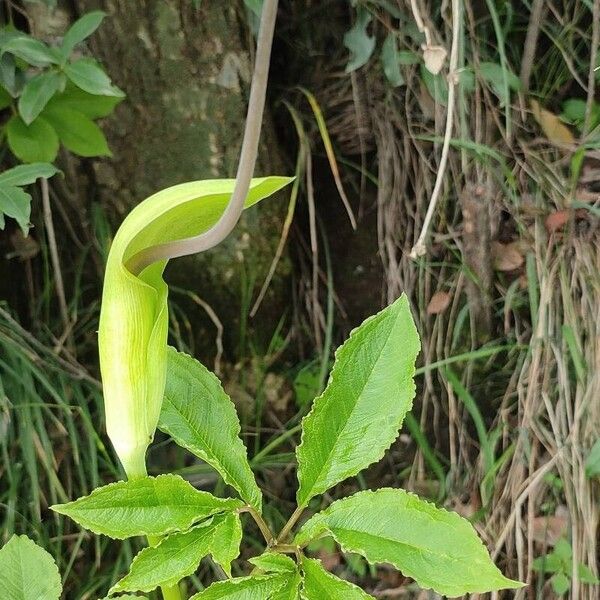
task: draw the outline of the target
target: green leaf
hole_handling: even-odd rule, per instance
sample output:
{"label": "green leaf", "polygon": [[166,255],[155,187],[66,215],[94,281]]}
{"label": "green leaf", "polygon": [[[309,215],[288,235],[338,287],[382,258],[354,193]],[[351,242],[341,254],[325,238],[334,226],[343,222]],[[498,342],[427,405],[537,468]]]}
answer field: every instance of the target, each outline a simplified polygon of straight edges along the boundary
{"label": "green leaf", "polygon": [[3,600],[59,600],[62,589],[61,580],[58,569],[51,555],[24,535],[19,536],[13,535],[0,552],[0,588]]}
{"label": "green leaf", "polygon": [[479,66],[478,72],[483,79],[489,83],[493,90],[500,100],[502,104],[506,104],[510,101],[510,97],[506,97],[505,78],[507,87],[512,90],[519,91],[521,86],[519,78],[509,69],[504,70],[500,64],[488,62],[482,62]]}
{"label": "green leaf", "polygon": [[286,578],[279,575],[271,576],[254,576],[235,578],[230,580],[213,583],[209,588],[191,597],[190,600],[272,600],[274,594],[280,590],[286,582]]}
{"label": "green leaf", "polygon": [[302,578],[299,572],[296,570],[295,572],[287,574],[285,577],[283,587],[277,591],[272,595],[270,600],[300,600],[300,587],[302,582]]}
{"label": "green leaf", "polygon": [[99,534],[103,534],[116,539],[123,539],[137,535],[160,536],[175,531],[188,529],[191,525],[216,513],[234,510],[243,505],[240,501],[232,499],[221,499],[213,496],[209,493],[197,490],[179,476],[170,474],[155,477],[144,477],[128,481],[122,481],[97,488],[89,495],[66,504],[55,505],[51,507],[54,511],[69,517],[85,528]]}
{"label": "green leaf", "polygon": [[187,355],[169,347],[167,351],[167,374],[165,392],[158,427],[173,438],[176,442],[215,468],[221,475],[226,483],[236,489],[244,500],[259,511],[261,510],[261,492],[257,485],[247,459],[246,448],[239,437],[240,425],[235,406],[223,389],[217,377],[199,362]]}
{"label": "green leaf", "polygon": [[426,87],[428,92],[434,101],[444,106],[446,106],[448,102],[448,84],[446,78],[441,74],[433,75],[422,63],[420,70],[421,77]]}
{"label": "green leaf", "polygon": [[242,528],[240,518],[238,513],[228,513],[215,517],[213,523],[214,537],[211,549],[211,554],[214,561],[220,565],[228,576],[231,577],[231,563],[239,556],[242,537]]}
{"label": "green leaf", "polygon": [[54,105],[45,109],[42,116],[50,123],[57,133],[62,144],[69,150],[77,155],[86,157],[103,156],[111,156],[106,139],[101,129],[90,119],[82,113],[62,106]]}
{"label": "green leaf", "polygon": [[176,585],[179,581],[195,572],[203,558],[209,554],[214,536],[214,529],[203,524],[185,532],[171,534],[165,538],[156,546],[145,548],[139,552],[133,560],[128,574],[118,582],[109,591],[109,595],[125,591],[136,591],[149,592],[160,586],[170,587]]}
{"label": "green leaf", "polygon": [[365,322],[352,332],[348,340],[337,350],[335,363],[327,386],[322,395],[315,399],[311,412],[302,421],[302,443],[297,449],[299,489],[297,495],[298,506],[306,506],[310,499],[381,459],[397,436],[405,415],[411,408],[415,390],[413,379],[416,357],[420,349],[420,342],[411,314],[407,297],[403,294],[398,300]]}
{"label": "green leaf", "polygon": [[367,32],[367,28],[372,19],[370,12],[363,7],[359,7],[357,11],[357,19],[354,25],[344,36],[344,44],[351,54],[351,57],[345,69],[347,73],[354,71],[367,63],[375,48],[376,40],[374,36],[370,36]]}
{"label": "green leaf", "polygon": [[[135,277],[126,266],[129,259],[144,248],[172,240],[198,235],[215,224],[225,209],[234,188],[235,180],[208,180],[185,183],[161,191],[146,199],[131,212],[120,227],[111,246],[106,268],[99,331],[99,348],[108,434],[125,469],[134,473],[143,470],[146,449],[154,435],[163,402],[167,367],[167,337],[168,327],[167,286],[162,276],[167,261],[155,262]],[[281,176],[252,180],[245,206],[250,206],[287,185],[292,180]]]}
{"label": "green leaf", "polygon": [[64,36],[61,49],[61,53],[64,58],[67,58],[77,44],[78,44],[94,33],[100,25],[107,14],[102,11],[93,11],[83,16],[74,23],[69,29]]}
{"label": "green leaf", "polygon": [[60,83],[60,75],[55,72],[48,72],[36,76],[29,81],[25,86],[19,99],[18,104],[19,112],[24,122],[28,125],[34,121],[57,91]]}
{"label": "green leaf", "polygon": [[553,554],[560,558],[564,562],[562,563],[566,565],[571,563],[572,555],[572,549],[571,544],[564,538],[560,538],[555,545]]}
{"label": "green leaf", "polygon": [[38,163],[19,165],[0,173],[0,185],[22,186],[34,183],[37,179],[42,178],[47,179],[60,172],[55,166],[49,163]]}
{"label": "green leaf", "polygon": [[559,572],[554,575],[550,580],[554,591],[558,596],[564,595],[570,588],[571,583],[569,578],[564,572]]}
{"label": "green leaf", "polygon": [[345,552],[355,552],[362,555],[371,563],[390,563],[417,582],[423,588],[431,588],[441,595],[456,596],[471,593],[522,587],[521,583],[505,578],[491,560],[488,553],[471,524],[457,514],[438,508],[401,489],[382,489],[374,492],[365,491],[335,502],[324,511],[313,516],[301,529],[294,542],[301,546],[324,534],[332,535]]}
{"label": "green leaf", "polygon": [[533,570],[539,572],[548,573],[552,573],[557,572],[564,569],[564,566],[560,558],[554,553],[551,553],[537,558],[533,561],[532,566]]}
{"label": "green leaf", "polygon": [[95,95],[84,91],[70,82],[68,82],[65,89],[62,93],[56,95],[49,101],[48,108],[59,108],[57,107],[75,110],[83,114],[91,119],[96,119],[110,115],[118,104],[123,100],[124,96],[109,96]]}
{"label": "green leaf", "polygon": [[147,596],[142,596],[127,594],[125,595],[121,595],[117,597],[119,598],[112,597],[108,597],[108,596],[100,600],[147,600]]}
{"label": "green leaf", "polygon": [[249,559],[249,562],[263,571],[269,573],[286,573],[295,572],[297,569],[296,564],[292,559],[285,555],[278,552],[266,551],[262,555]]}
{"label": "green leaf", "polygon": [[600,475],[600,438],[596,440],[596,441],[590,450],[585,462],[585,473],[588,478],[591,478],[595,476]]}
{"label": "green leaf", "polygon": [[25,237],[28,235],[31,209],[31,196],[20,188],[8,185],[0,184],[0,229],[4,229],[4,215],[14,218],[20,227]]}
{"label": "green leaf", "polygon": [[580,563],[578,566],[577,572],[578,576],[578,580],[586,584],[592,585],[596,585],[600,583],[600,581],[594,574],[591,569],[584,564]]}
{"label": "green leaf", "polygon": [[319,560],[304,558],[302,559],[303,583],[302,593],[306,600],[361,600],[372,599],[373,597],[351,583],[342,580],[325,570]]}
{"label": "green leaf", "polygon": [[122,91],[112,84],[109,77],[95,60],[88,58],[82,58],[65,66],[64,71],[70,80],[77,86],[88,93],[97,95],[121,97],[124,95]]}
{"label": "green leaf", "polygon": [[12,38],[2,45],[1,52],[8,52],[24,60],[30,64],[37,67],[44,67],[53,64],[58,64],[59,60],[55,51],[39,40],[23,34]]}
{"label": "green leaf", "polygon": [[0,87],[0,110],[2,110],[8,107],[12,104],[12,97],[4,87]]}
{"label": "green leaf", "polygon": [[15,115],[8,122],[6,126],[6,132],[9,147],[14,155],[22,161],[27,163],[44,162],[53,162],[56,157],[59,146],[59,142],[58,137],[55,131],[49,123],[40,116],[32,123],[28,127],[20,117]]}
{"label": "green leaf", "polygon": [[381,59],[385,75],[392,86],[397,87],[403,85],[405,81],[401,73],[396,36],[391,32],[386,38],[382,46],[381,55]]}

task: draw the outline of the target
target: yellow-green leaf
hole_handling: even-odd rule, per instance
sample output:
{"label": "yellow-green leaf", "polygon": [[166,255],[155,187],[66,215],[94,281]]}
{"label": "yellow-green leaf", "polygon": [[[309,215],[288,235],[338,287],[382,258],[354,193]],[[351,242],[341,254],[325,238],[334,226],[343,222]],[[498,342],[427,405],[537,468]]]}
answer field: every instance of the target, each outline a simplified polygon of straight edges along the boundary
{"label": "yellow-green leaf", "polygon": [[[229,201],[235,185],[235,180],[206,180],[181,184],[158,192],[137,206],[127,217],[117,232],[107,261],[99,329],[99,347],[108,434],[129,476],[145,473],[144,461],[146,450],[153,438],[160,412],[166,377],[168,316],[167,311],[167,286],[162,276],[167,261],[160,261],[149,266],[136,276],[126,266],[127,261],[138,252],[150,246],[196,235],[205,231],[217,222]],[[292,180],[284,177],[269,177],[252,180],[245,206],[250,206],[287,185]]]}

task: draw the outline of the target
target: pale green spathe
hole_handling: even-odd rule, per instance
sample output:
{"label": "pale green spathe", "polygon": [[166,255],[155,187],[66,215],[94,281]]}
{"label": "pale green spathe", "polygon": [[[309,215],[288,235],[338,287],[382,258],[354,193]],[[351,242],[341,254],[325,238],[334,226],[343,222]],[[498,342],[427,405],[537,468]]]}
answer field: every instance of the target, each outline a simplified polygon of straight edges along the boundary
{"label": "pale green spathe", "polygon": [[[167,260],[150,265],[135,277],[124,265],[139,251],[151,246],[200,234],[216,223],[226,207],[234,188],[235,180],[206,180],[181,184],[161,191],[142,202],[129,214],[117,232],[111,248],[106,268],[99,331],[100,364],[104,390],[107,432],[129,477],[144,474],[145,451],[153,438],[159,416],[165,384],[168,321],[167,306],[168,288],[162,277]],[[252,180],[245,206],[250,206],[279,190],[291,181],[287,177],[269,177]]]}

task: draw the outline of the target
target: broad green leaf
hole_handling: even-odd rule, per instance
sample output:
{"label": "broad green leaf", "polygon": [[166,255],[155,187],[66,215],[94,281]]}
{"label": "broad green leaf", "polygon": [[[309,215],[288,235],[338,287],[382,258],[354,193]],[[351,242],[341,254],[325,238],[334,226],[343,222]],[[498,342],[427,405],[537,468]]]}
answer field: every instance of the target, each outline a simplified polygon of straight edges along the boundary
{"label": "broad green leaf", "polygon": [[64,36],[61,49],[62,58],[67,58],[75,46],[93,34],[100,25],[107,14],[102,11],[93,11],[83,16],[74,23],[69,29]]}
{"label": "broad green leaf", "polygon": [[[518,91],[521,87],[519,78],[509,69],[504,70],[500,64],[488,62],[483,62],[479,64],[478,72],[481,77],[490,84],[491,88],[498,97],[503,105],[507,103],[511,100],[506,94],[506,89]],[[505,78],[506,80],[506,88],[505,85]]]}
{"label": "broad green leaf", "polygon": [[145,548],[139,552],[133,560],[128,574],[118,582],[109,591],[109,595],[125,591],[136,591],[149,592],[160,586],[170,587],[176,585],[179,581],[195,572],[203,558],[208,555],[211,549],[214,536],[214,528],[202,525],[185,532],[180,532],[171,534],[165,538],[156,546]]}
{"label": "broad green leaf", "polygon": [[554,575],[551,579],[552,588],[557,595],[560,596],[564,595],[570,588],[571,582],[568,576],[564,572],[559,572]]}
{"label": "broad green leaf", "polygon": [[285,575],[283,587],[277,591],[271,596],[270,600],[300,600],[300,587],[302,582],[302,578],[299,572],[297,570]]}
{"label": "broad green leaf", "polygon": [[564,565],[560,558],[556,554],[550,553],[550,554],[536,558],[533,562],[532,565],[533,570],[538,572],[551,573],[557,572],[564,569]]}
{"label": "broad green leaf", "polygon": [[42,116],[52,125],[63,145],[69,150],[77,155],[86,157],[103,156],[111,156],[106,139],[101,129],[90,119],[82,113],[59,105],[46,107]]}
{"label": "broad green leaf", "polygon": [[591,478],[595,476],[600,475],[600,437],[594,444],[590,450],[585,462],[585,473],[588,478]]}
{"label": "broad green leaf", "polygon": [[168,474],[155,477],[143,477],[127,481],[122,481],[97,488],[89,495],[66,504],[55,505],[51,507],[54,511],[69,517],[86,529],[118,539],[141,535],[152,536],[160,536],[174,531],[185,530],[197,522],[212,515],[222,512],[235,510],[242,505],[238,500],[217,498],[209,493],[197,490],[179,476]]}
{"label": "broad green leaf", "polygon": [[38,116],[58,89],[61,77],[57,72],[48,72],[36,76],[29,81],[25,86],[19,99],[18,104],[19,112],[24,122],[28,125],[32,123]]}
{"label": "broad green leaf", "polygon": [[78,111],[91,119],[96,119],[110,115],[118,104],[123,100],[124,96],[104,96],[91,94],[68,82],[64,91],[54,96],[49,102],[48,107],[53,109],[59,107]]}
{"label": "broad green leaf", "polygon": [[367,28],[372,19],[370,12],[365,7],[359,7],[357,11],[357,18],[355,24],[344,36],[344,44],[351,54],[350,59],[345,69],[347,73],[351,72],[366,64],[375,49],[376,41],[375,36],[370,36],[367,32]]}
{"label": "broad green leaf", "polygon": [[441,74],[434,75],[426,69],[425,65],[421,65],[420,72],[422,80],[434,101],[444,106],[446,106],[448,102],[448,84],[446,78]]}
{"label": "broad green leaf", "polygon": [[211,550],[211,554],[214,561],[220,565],[229,577],[231,577],[231,563],[240,555],[240,547],[243,533],[240,518],[238,513],[226,513],[226,514],[215,517],[212,527],[214,532],[214,536]]}
{"label": "broad green leaf", "polygon": [[322,395],[315,399],[311,412],[302,421],[302,444],[297,448],[299,488],[296,500],[299,506],[306,506],[312,498],[381,459],[397,436],[405,415],[411,408],[415,390],[413,379],[416,357],[420,349],[420,342],[411,314],[407,297],[403,294],[398,300],[365,322],[352,332],[349,338],[338,350],[328,384]]}
{"label": "broad green leaf", "polygon": [[286,577],[279,575],[273,575],[271,576],[255,576],[243,577],[214,583],[207,589],[194,595],[190,600],[272,600],[274,594],[280,590],[286,582]]}
{"label": "broad green leaf", "polygon": [[20,227],[25,237],[28,235],[31,209],[31,196],[20,188],[3,184],[0,184],[0,229],[4,229],[4,215],[14,218]]}
{"label": "broad green leaf", "polygon": [[49,123],[40,116],[32,123],[28,127],[19,116],[14,115],[8,122],[6,126],[6,133],[9,146],[14,155],[22,161],[27,163],[44,162],[53,162],[56,157],[59,146],[59,142],[58,137],[55,131]]}
{"label": "broad green leaf", "polygon": [[33,164],[19,165],[0,173],[0,185],[5,185],[18,186],[27,185],[33,183],[39,178],[43,178],[47,179],[60,172],[54,165],[47,163],[31,163]]}
{"label": "broad green leaf", "polygon": [[173,438],[176,442],[215,468],[221,475],[226,483],[236,489],[244,500],[259,511],[261,510],[261,493],[256,483],[247,459],[246,449],[239,436],[240,425],[235,406],[223,389],[217,377],[199,362],[184,353],[179,353],[171,347],[167,349],[167,374],[165,392],[158,427]]}
{"label": "broad green leaf", "polygon": [[354,552],[362,555],[371,563],[390,563],[407,576],[411,577],[423,588],[431,588],[441,595],[460,596],[467,593],[477,593],[508,588],[519,588],[524,584],[505,578],[491,560],[488,553],[471,524],[457,514],[439,508],[401,489],[381,489],[377,491],[364,491],[334,503],[325,510],[313,516],[301,529],[294,542],[301,546],[324,534],[332,535],[345,552]]}
{"label": "broad green leaf", "polygon": [[117,597],[119,598],[111,597],[106,597],[100,600],[147,600],[147,596],[142,596],[127,594],[125,595],[121,595]]}
{"label": "broad green leaf", "polygon": [[0,87],[0,110],[2,110],[8,107],[12,104],[12,97],[9,93],[4,87]]}
{"label": "broad green leaf", "polygon": [[95,60],[88,58],[82,58],[65,66],[64,71],[68,78],[77,86],[88,93],[97,95],[122,97],[124,95],[122,91],[112,84],[109,77]]}
{"label": "broad green leaf", "polygon": [[2,53],[9,52],[22,59],[34,66],[43,67],[53,64],[57,64],[59,60],[56,52],[41,41],[23,34],[13,37],[3,44],[0,50]]}
{"label": "broad green leaf", "polygon": [[[99,328],[99,348],[108,434],[127,472],[135,474],[144,471],[145,452],[154,435],[159,417],[164,394],[167,366],[167,339],[168,321],[167,302],[168,288],[162,276],[167,261],[155,262],[135,277],[125,264],[141,249],[173,240],[193,236],[205,231],[216,223],[226,207],[234,188],[235,180],[206,180],[181,184],[163,190],[146,199],[131,211],[117,232],[110,250],[106,268]],[[252,180],[245,206],[251,206],[287,185],[292,180],[281,176]]]}
{"label": "broad green leaf", "polygon": [[326,571],[318,560],[303,558],[302,563],[303,578],[302,595],[306,600],[364,600],[374,598],[355,585],[340,579],[332,574]]}
{"label": "broad green leaf", "polygon": [[62,589],[61,580],[58,569],[51,555],[24,535],[18,536],[14,534],[0,551],[0,593],[2,600],[59,600]]}
{"label": "broad green leaf", "polygon": [[396,87],[404,84],[405,82],[400,69],[400,63],[396,36],[391,32],[386,38],[382,46],[381,55],[381,60],[386,77],[392,86]]}
{"label": "broad green leaf", "polygon": [[284,573],[295,572],[297,569],[296,563],[292,559],[285,555],[274,551],[265,551],[262,555],[249,559],[249,562],[263,571],[270,573]]}
{"label": "broad green leaf", "polygon": [[577,570],[577,576],[578,580],[584,583],[591,585],[596,585],[600,583],[600,581],[594,574],[591,569],[584,564],[579,563]]}

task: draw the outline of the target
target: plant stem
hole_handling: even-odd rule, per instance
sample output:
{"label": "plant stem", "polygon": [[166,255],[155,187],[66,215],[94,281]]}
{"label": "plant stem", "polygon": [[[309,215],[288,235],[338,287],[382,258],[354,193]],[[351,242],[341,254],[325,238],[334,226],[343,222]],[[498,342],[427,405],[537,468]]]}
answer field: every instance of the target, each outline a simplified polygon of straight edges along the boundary
{"label": "plant stem", "polygon": [[291,530],[298,520],[302,514],[304,510],[304,506],[298,506],[288,521],[285,525],[280,533],[277,538],[277,544],[284,542]]}
{"label": "plant stem", "polygon": [[275,538],[269,527],[260,514],[251,506],[247,506],[244,511],[249,513],[252,517],[256,523],[269,547],[275,542]]}

